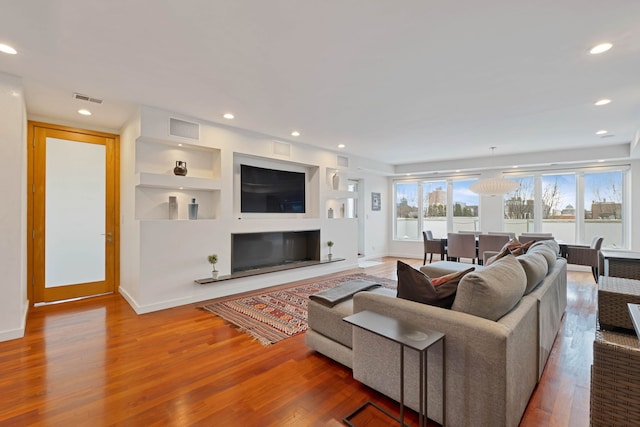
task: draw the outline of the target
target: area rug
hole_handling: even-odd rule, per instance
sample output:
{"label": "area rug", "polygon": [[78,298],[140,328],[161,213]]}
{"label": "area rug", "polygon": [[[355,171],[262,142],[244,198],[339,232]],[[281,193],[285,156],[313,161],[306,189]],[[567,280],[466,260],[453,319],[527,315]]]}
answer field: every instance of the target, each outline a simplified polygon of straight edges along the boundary
{"label": "area rug", "polygon": [[396,281],[364,274],[354,274],[345,276],[323,280],[315,283],[302,285],[244,297],[213,303],[200,307],[234,325],[243,332],[252,336],[264,345],[269,345],[306,331],[308,327],[307,318],[307,306],[310,295],[336,286],[341,283],[353,280],[369,280],[390,288],[396,289]]}

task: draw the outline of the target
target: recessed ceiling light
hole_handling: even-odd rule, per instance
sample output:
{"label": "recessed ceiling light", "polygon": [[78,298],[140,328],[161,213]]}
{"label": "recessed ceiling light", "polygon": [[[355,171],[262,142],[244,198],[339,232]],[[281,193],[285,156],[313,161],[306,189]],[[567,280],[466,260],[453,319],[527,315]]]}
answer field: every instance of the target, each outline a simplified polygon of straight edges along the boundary
{"label": "recessed ceiling light", "polygon": [[600,130],[596,132],[596,135],[603,135],[609,132],[606,130]]}
{"label": "recessed ceiling light", "polygon": [[183,187],[179,187],[179,190],[183,190],[185,188]]}
{"label": "recessed ceiling light", "polygon": [[461,170],[455,170],[456,174],[457,173],[461,172]]}
{"label": "recessed ceiling light", "polygon": [[181,143],[179,143],[178,146],[181,147],[184,145]]}
{"label": "recessed ceiling light", "polygon": [[345,144],[340,144],[339,143],[338,148],[345,148]]}
{"label": "recessed ceiling light", "polygon": [[600,159],[596,161],[600,163],[606,161],[604,159]]}
{"label": "recessed ceiling light", "polygon": [[230,113],[226,113],[222,116],[226,119],[234,119],[234,115]]}
{"label": "recessed ceiling light", "polygon": [[13,55],[17,54],[17,51],[12,47],[8,45],[4,44],[0,44],[0,52]]}
{"label": "recessed ceiling light", "polygon": [[86,109],[81,109],[77,111],[79,112],[78,113],[82,115],[88,116],[92,115],[91,111],[90,111]]}
{"label": "recessed ceiling light", "polygon": [[300,133],[298,131],[294,131],[290,133],[292,134],[291,135],[295,137],[300,136]]}
{"label": "recessed ceiling light", "polygon": [[513,168],[518,168],[519,166],[518,165],[514,165]]}
{"label": "recessed ceiling light", "polygon": [[599,106],[607,105],[607,104],[611,103],[611,100],[609,99],[600,99],[594,103],[594,105]]}
{"label": "recessed ceiling light", "polygon": [[597,54],[605,52],[612,48],[612,44],[610,43],[602,43],[593,47],[589,52],[592,54]]}

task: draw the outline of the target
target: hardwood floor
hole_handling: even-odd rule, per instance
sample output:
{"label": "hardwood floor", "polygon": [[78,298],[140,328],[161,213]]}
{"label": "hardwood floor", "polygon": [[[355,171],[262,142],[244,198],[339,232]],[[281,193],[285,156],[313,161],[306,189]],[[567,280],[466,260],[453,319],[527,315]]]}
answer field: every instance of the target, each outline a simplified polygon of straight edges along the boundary
{"label": "hardwood floor", "polygon": [[[398,413],[397,404],[354,380],[350,370],[306,348],[302,334],[266,348],[215,316],[196,308],[201,303],[138,316],[118,294],[62,304],[32,308],[24,338],[0,343],[0,426],[86,426],[118,425],[127,426],[343,426],[342,418],[368,399],[372,400],[394,413]],[[595,321],[595,286],[590,272],[569,272],[569,306],[541,382],[534,393],[520,426],[588,426],[589,380]],[[385,258],[383,264],[364,269],[349,270],[332,276],[361,272],[395,279],[395,258]],[[387,425],[374,416],[366,425]],[[403,260],[417,268],[422,260]],[[418,418],[411,412],[408,419],[415,425]]]}

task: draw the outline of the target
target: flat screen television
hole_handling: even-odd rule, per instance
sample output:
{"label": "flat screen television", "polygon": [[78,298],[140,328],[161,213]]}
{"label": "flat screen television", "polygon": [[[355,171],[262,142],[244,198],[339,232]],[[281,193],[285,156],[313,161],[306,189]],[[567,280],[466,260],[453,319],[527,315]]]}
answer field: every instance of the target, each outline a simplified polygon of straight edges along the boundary
{"label": "flat screen television", "polygon": [[306,213],[305,198],[305,173],[264,168],[241,164],[241,212],[246,213]]}

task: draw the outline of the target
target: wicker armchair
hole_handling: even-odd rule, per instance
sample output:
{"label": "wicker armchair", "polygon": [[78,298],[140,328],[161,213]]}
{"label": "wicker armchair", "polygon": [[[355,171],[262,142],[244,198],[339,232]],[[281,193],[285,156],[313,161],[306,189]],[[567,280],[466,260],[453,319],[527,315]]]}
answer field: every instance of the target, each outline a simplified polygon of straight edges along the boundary
{"label": "wicker armchair", "polygon": [[635,335],[628,335],[605,331],[596,331],[596,336],[593,346],[593,363],[591,373],[590,412],[590,427],[611,426],[640,426],[640,351],[638,339]]}
{"label": "wicker armchair", "polygon": [[590,266],[592,269],[592,273],[596,282],[597,282],[599,273],[599,254],[603,241],[603,237],[597,236],[593,238],[590,246],[571,245],[567,245],[567,262],[570,264]]}
{"label": "wicker armchair", "polygon": [[427,255],[430,254],[430,258],[429,263],[431,263],[433,259],[433,254],[436,253],[442,256],[443,250],[443,244],[441,239],[434,239],[431,229],[423,232],[424,254],[423,264],[426,264]]}

